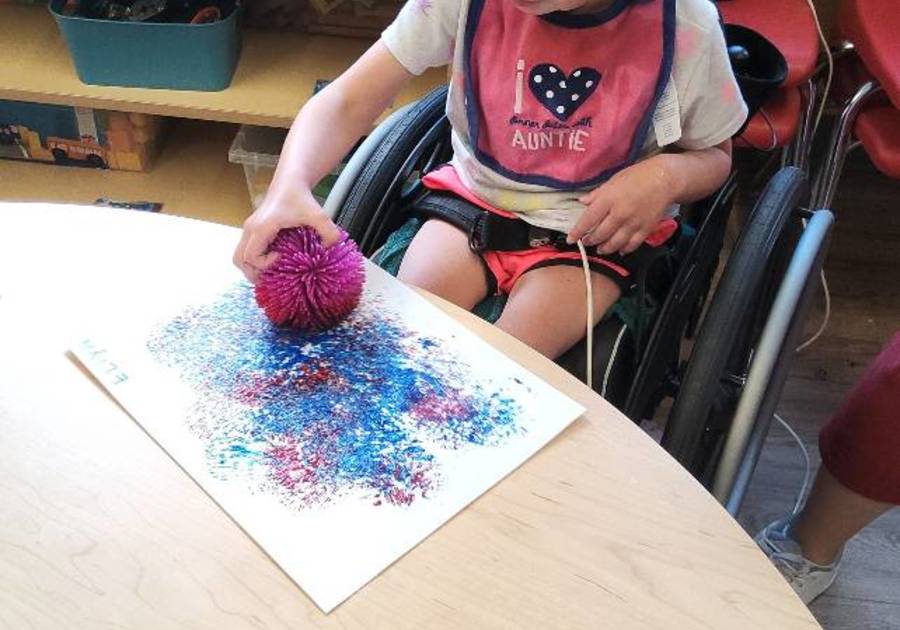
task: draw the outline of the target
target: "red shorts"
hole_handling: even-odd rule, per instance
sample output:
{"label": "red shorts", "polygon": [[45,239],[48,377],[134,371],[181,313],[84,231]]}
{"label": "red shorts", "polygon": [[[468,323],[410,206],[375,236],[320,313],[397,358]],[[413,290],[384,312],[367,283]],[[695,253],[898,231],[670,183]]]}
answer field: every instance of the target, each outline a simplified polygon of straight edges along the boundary
{"label": "red shorts", "polygon": [[[560,250],[551,245],[516,251],[485,251],[480,254],[487,268],[489,288],[492,293],[509,293],[522,275],[531,270],[543,267],[561,265],[582,266],[580,252]],[[666,218],[660,222],[657,228],[635,252],[625,255],[588,256],[589,265],[592,271],[599,273],[611,279],[624,291],[631,287],[634,274],[647,259],[652,250],[666,243],[678,231],[678,222],[673,218]],[[425,186],[431,189],[451,192],[488,211],[509,218],[518,218],[514,214],[495,207],[473,195],[462,183],[453,166],[445,166],[426,175],[423,179]]]}
{"label": "red shorts", "polygon": [[[521,276],[531,270],[547,266],[566,265],[582,267],[581,253],[577,251],[562,251],[550,245],[521,251],[482,251],[482,257],[493,278],[495,291],[508,294]],[[672,218],[662,221],[657,229],[637,251],[629,255],[588,256],[589,265],[592,271],[610,278],[625,292],[632,284],[632,277],[642,261],[647,260],[645,249],[658,247],[668,241],[678,228],[677,222]]]}

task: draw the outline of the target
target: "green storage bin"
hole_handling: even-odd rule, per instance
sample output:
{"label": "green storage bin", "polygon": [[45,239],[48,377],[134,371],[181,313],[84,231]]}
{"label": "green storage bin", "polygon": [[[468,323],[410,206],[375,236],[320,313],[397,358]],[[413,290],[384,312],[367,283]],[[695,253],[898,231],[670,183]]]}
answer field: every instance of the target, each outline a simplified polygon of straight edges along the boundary
{"label": "green storage bin", "polygon": [[51,0],[50,9],[66,41],[80,80],[87,84],[203,91],[218,91],[229,87],[239,56],[241,40],[240,21],[242,8],[239,4],[222,20],[204,24],[111,21],[64,15],[62,10],[66,0]]}

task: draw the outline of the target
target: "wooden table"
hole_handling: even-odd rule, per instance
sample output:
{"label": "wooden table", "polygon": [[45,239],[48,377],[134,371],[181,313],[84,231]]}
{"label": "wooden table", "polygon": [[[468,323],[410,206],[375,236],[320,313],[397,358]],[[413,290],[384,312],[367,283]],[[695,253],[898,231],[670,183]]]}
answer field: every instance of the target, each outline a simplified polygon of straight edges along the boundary
{"label": "wooden table", "polygon": [[789,629],[818,627],[814,619],[734,520],[652,440],[606,402],[547,360],[467,313],[442,303],[441,307],[485,340],[587,407],[587,413],[547,447],[326,617],[65,352],[95,312],[121,300],[139,300],[144,288],[163,284],[186,266],[228,265],[237,230],[212,224],[122,210],[0,202],[0,518],[0,628],[95,629],[429,628]]}

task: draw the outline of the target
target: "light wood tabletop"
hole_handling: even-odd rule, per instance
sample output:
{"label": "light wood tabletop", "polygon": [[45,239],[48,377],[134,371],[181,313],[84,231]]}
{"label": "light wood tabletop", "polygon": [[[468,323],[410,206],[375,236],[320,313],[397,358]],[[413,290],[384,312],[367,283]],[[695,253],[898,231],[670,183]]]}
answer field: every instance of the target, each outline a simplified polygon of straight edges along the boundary
{"label": "light wood tabletop", "polygon": [[561,369],[494,328],[445,302],[438,305],[484,340],[583,405],[588,411],[548,446],[326,616],[73,360],[66,350],[97,314],[163,285],[178,272],[228,265],[238,230],[209,223],[122,210],[57,205],[0,203],[0,532],[0,629],[127,629],[448,628],[771,629],[819,628],[814,619],[739,525],[651,439],[615,409]]}

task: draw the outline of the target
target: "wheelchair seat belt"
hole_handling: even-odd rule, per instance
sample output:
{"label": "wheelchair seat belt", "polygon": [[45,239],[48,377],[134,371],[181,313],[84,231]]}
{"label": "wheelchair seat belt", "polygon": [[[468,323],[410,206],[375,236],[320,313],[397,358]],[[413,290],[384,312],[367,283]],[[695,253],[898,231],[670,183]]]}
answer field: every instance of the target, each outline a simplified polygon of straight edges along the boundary
{"label": "wheelchair seat belt", "polygon": [[578,251],[577,244],[567,244],[565,233],[531,225],[524,220],[504,217],[486,210],[452,193],[441,191],[430,191],[413,204],[413,210],[428,217],[441,219],[462,230],[468,235],[469,245],[473,252],[478,253],[489,250],[494,251],[520,251],[543,246],[551,245],[562,251]]}

